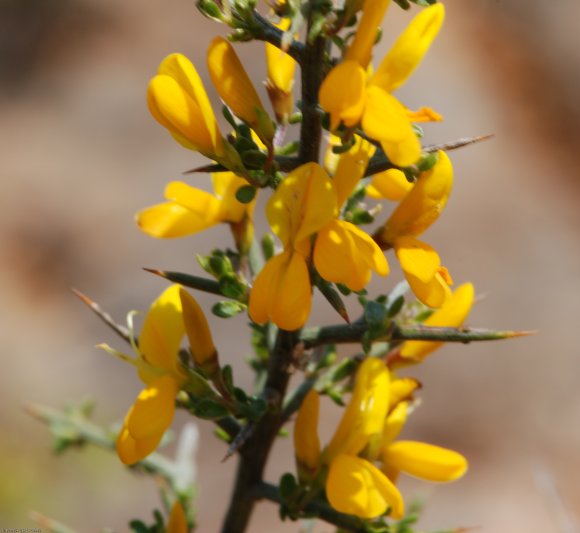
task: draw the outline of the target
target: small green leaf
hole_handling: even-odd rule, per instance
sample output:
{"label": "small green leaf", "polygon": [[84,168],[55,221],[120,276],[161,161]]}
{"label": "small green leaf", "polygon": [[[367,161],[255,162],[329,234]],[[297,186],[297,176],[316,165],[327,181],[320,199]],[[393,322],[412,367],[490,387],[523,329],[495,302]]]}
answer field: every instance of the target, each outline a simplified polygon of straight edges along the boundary
{"label": "small green leaf", "polygon": [[140,520],[132,520],[129,522],[129,526],[132,533],[149,533],[150,531],[146,524]]}
{"label": "small green leaf", "polygon": [[387,316],[387,312],[385,306],[380,304],[375,301],[368,301],[365,307],[364,313],[365,321],[370,325],[382,324],[385,320]]}
{"label": "small green leaf", "polygon": [[216,402],[207,398],[203,398],[197,402],[195,406],[195,413],[199,418],[211,420],[217,420],[225,417],[229,414],[227,409],[223,405]]}
{"label": "small green leaf", "polygon": [[402,296],[397,297],[389,306],[387,310],[387,316],[388,318],[392,318],[398,314],[401,310],[402,309],[405,302],[405,298],[401,295]]}
{"label": "small green leaf", "polygon": [[231,365],[224,365],[221,370],[221,378],[224,385],[228,391],[233,395],[235,386],[234,388],[233,371]]}

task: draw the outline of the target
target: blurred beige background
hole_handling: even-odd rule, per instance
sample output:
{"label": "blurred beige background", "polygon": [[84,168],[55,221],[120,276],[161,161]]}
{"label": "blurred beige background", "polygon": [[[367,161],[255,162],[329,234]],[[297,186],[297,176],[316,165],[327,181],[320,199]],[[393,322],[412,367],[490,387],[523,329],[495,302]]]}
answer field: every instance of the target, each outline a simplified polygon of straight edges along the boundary
{"label": "blurred beige background", "polygon": [[[22,405],[33,402],[59,406],[88,396],[97,400],[96,420],[107,424],[122,417],[141,387],[133,371],[92,347],[102,341],[125,348],[68,290],[74,285],[97,300],[120,321],[130,309],[144,309],[166,284],[141,270],[142,266],[199,272],[194,256],[228,241],[225,227],[181,241],[156,241],[139,233],[132,220],[135,210],[160,201],[164,184],[202,160],[176,144],[149,116],[144,101],[145,87],[162,57],[177,50],[189,55],[207,81],[204,55],[209,38],[220,28],[199,16],[193,1],[0,0],[0,292],[1,296],[0,527],[33,527],[27,513],[35,509],[86,533],[107,526],[124,532],[129,518],[150,519],[150,509],[160,504],[155,485],[126,471],[114,456],[91,448],[56,458],[50,453],[48,431],[23,413]],[[438,249],[457,282],[471,280],[486,299],[475,308],[468,322],[475,326],[541,330],[537,337],[498,343],[446,347],[415,373],[424,382],[423,405],[410,422],[406,436],[458,449],[470,458],[470,473],[457,484],[434,487],[404,480],[406,500],[419,495],[427,502],[422,525],[427,530],[476,525],[484,533],[543,533],[580,531],[580,351],[577,334],[580,305],[579,175],[580,101],[580,4],[575,0],[481,0],[477,2],[447,0],[448,15],[444,31],[421,68],[398,94],[408,106],[430,105],[445,115],[445,122],[427,129],[427,143],[443,142],[470,135],[496,133],[496,139],[452,154],[456,172],[455,191],[443,216],[425,238]],[[199,508],[200,531],[217,531],[227,501],[234,460],[220,464],[225,448],[213,438],[209,424],[202,424]],[[251,383],[242,361],[249,349],[244,317],[238,317],[217,340],[223,360],[234,365],[240,384]],[[251,532],[298,531],[299,524],[277,524],[275,506],[263,503],[252,521]],[[265,77],[261,48],[257,43],[238,46],[257,84]],[[267,471],[270,481],[292,468],[290,441],[281,442]],[[392,5],[386,20],[383,51],[411,16]],[[334,321],[325,305],[317,306],[314,317]],[[322,436],[329,438],[334,416],[331,412]],[[206,308],[215,300],[199,297]],[[389,287],[399,278],[395,268]]]}

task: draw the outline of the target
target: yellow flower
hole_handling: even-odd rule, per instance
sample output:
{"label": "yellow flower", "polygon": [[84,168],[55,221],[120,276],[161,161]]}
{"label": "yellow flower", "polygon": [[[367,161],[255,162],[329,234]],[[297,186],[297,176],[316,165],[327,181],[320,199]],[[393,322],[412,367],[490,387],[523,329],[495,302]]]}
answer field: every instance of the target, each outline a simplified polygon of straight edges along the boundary
{"label": "yellow flower", "polygon": [[414,187],[403,199],[394,211],[384,226],[375,233],[375,240],[384,248],[394,245],[394,241],[401,236],[410,236],[417,237],[429,228],[437,219],[443,210],[450,195],[453,183],[453,170],[450,159],[445,152],[439,150],[437,163],[429,170],[420,174]]}
{"label": "yellow flower", "polygon": [[[266,89],[277,119],[278,123],[286,123],[293,110],[293,94],[292,94],[296,64],[295,60],[289,55],[279,48],[269,43],[265,43],[265,51],[267,67],[267,74]],[[287,31],[290,26],[291,20],[286,18],[275,26],[283,31]]]}
{"label": "yellow flower", "polygon": [[311,389],[304,399],[297,416],[294,428],[294,442],[295,454],[299,478],[303,483],[313,478],[320,464],[320,443],[317,431],[319,414],[319,394],[315,391]]}
{"label": "yellow flower", "polygon": [[140,394],[125,418],[123,426],[117,440],[117,453],[122,462],[129,465],[138,462],[154,451],[173,419],[175,397],[187,378],[179,360],[178,353],[182,338],[185,333],[178,285],[172,285],[162,293],[158,299],[154,301],[145,319],[139,340],[139,349],[138,358],[134,363],[137,367],[139,376],[146,386]]}
{"label": "yellow flower", "polygon": [[[240,187],[247,185],[247,181],[231,172],[212,173],[212,179],[215,196],[203,190],[192,187],[183,182],[170,182],[165,189],[165,197],[169,201],[146,208],[136,214],[136,221],[141,230],[153,237],[162,238],[182,237],[193,234],[223,222],[230,224],[234,230],[244,227],[247,231],[252,232],[252,216],[255,200],[247,204],[243,204],[236,199],[236,193]],[[244,236],[245,240],[251,240],[251,234]]]}
{"label": "yellow flower", "polygon": [[403,516],[404,504],[398,489],[371,461],[358,455],[373,441],[381,437],[389,406],[389,373],[384,363],[377,358],[367,358],[358,369],[352,395],[333,438],[322,454],[322,462],[328,465],[328,476],[326,482],[326,494],[329,502],[336,510],[363,518],[373,518],[383,515],[390,507],[390,515],[397,519]]}
{"label": "yellow flower", "polygon": [[441,306],[452,295],[448,285],[453,283],[447,269],[441,266],[439,255],[432,247],[416,238],[430,227],[435,222],[446,205],[453,183],[453,170],[449,158],[443,151],[439,151],[437,163],[429,170],[420,175],[414,187],[405,195],[388,220],[372,237],[382,249],[393,247],[409,285],[419,300],[426,305],[436,308]]}
{"label": "yellow flower", "polygon": [[[404,83],[421,61],[440,29],[444,16],[444,7],[439,3],[426,8],[415,17],[385,57],[374,75],[367,77],[367,70],[378,27],[388,5],[388,0],[377,0],[364,3],[362,17],[354,42],[347,51],[344,61],[332,69],[323,82],[319,95],[320,105],[330,114],[331,130],[335,130],[342,121],[346,127],[353,127],[360,123],[366,134],[380,142],[385,153],[394,164],[401,166],[408,166],[416,162],[421,154],[421,147],[411,125],[413,117],[391,93]],[[428,113],[421,113],[420,118],[428,117]]]}
{"label": "yellow flower", "polygon": [[[313,258],[316,269],[323,278],[329,281],[346,285],[350,290],[357,291],[362,290],[370,280],[372,270],[383,276],[388,275],[389,267],[383,252],[368,234],[353,224],[337,217],[319,231],[315,242]],[[358,137],[355,145],[346,153],[340,157],[333,180],[337,195],[337,213],[351,194],[357,184],[363,176],[372,150],[372,145]]]}
{"label": "yellow flower", "polygon": [[183,507],[177,500],[172,507],[166,529],[166,533],[186,533],[190,530],[187,524],[187,521]]}
{"label": "yellow flower", "polygon": [[180,292],[180,299],[182,307],[183,319],[192,357],[196,367],[202,369],[208,377],[214,376],[219,370],[218,354],[214,344],[210,328],[206,318],[201,308],[195,299],[185,290],[181,287]]}
{"label": "yellow flower", "polygon": [[389,169],[373,176],[371,181],[367,187],[366,192],[369,197],[376,199],[387,199],[393,201],[401,201],[413,187],[413,183],[409,182],[403,172],[397,169]]}
{"label": "yellow flower", "polygon": [[157,121],[166,128],[177,141],[185,147],[203,154],[212,159],[221,160],[225,154],[223,142],[211,105],[204,88],[201,79],[192,63],[184,56],[180,54],[171,54],[163,60],[155,77],[150,81],[147,94],[147,99],[149,110]]}
{"label": "yellow flower", "polygon": [[284,251],[270,259],[255,279],[249,302],[249,313],[252,320],[260,325],[270,320],[282,329],[295,331],[304,325],[310,313],[312,295],[310,277],[307,262],[310,252],[310,237],[322,228],[333,218],[336,208],[336,193],[331,180],[324,170],[316,163],[308,163],[292,171],[283,181],[267,203],[266,212],[268,220],[273,231],[280,239],[284,247]]}
{"label": "yellow flower", "polygon": [[406,236],[395,239],[395,251],[406,279],[411,289],[419,301],[432,308],[439,308],[451,297],[451,291],[449,287],[453,282],[446,268],[442,266],[437,252],[429,245],[413,237]]}
{"label": "yellow flower", "polygon": [[452,481],[462,476],[467,468],[467,462],[463,456],[453,451],[420,442],[406,441],[395,441],[407,420],[408,401],[420,383],[410,378],[394,379],[381,359],[369,357],[360,366],[357,372],[352,395],[333,437],[321,455],[317,432],[319,395],[311,391],[300,408],[296,423],[294,438],[299,475],[302,482],[314,483],[321,468],[327,468],[325,487],[327,499],[333,508],[340,512],[357,516],[364,519],[371,519],[387,514],[394,518],[401,518],[405,512],[403,499],[395,484],[398,474],[402,471],[425,480],[443,482]]}
{"label": "yellow flower", "polygon": [[224,102],[230,107],[233,113],[250,126],[267,145],[271,144],[275,131],[272,123],[266,112],[254,87],[236,53],[230,43],[221,37],[216,37],[210,44],[207,54],[208,67],[213,84]]}
{"label": "yellow flower", "polygon": [[[469,313],[474,301],[474,289],[472,283],[465,283],[457,288],[450,299],[445,302],[442,307],[437,310],[422,323],[426,326],[435,327],[461,327]],[[399,356],[403,362],[416,363],[423,361],[428,355],[442,346],[443,342],[431,341],[405,341],[401,346],[398,351]]]}
{"label": "yellow flower", "polygon": [[395,482],[400,471],[427,481],[438,482],[451,482],[463,476],[467,470],[467,461],[464,456],[452,450],[425,443],[413,441],[394,441],[399,434],[406,421],[407,413],[407,402],[401,402],[393,409],[386,421],[381,448],[380,459],[382,463],[382,471],[388,475],[391,480]]}

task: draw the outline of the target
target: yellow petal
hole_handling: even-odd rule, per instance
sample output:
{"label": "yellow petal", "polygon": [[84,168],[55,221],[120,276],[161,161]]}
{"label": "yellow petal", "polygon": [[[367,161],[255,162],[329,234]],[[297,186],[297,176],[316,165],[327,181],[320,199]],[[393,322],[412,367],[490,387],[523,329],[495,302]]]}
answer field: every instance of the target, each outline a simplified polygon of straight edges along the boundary
{"label": "yellow petal", "polygon": [[[458,287],[450,298],[424,322],[424,325],[434,327],[460,327],[466,319],[473,304],[475,295],[473,285],[469,282]],[[431,341],[405,341],[400,349],[400,354],[402,358],[418,361],[422,361],[431,353],[442,346],[443,343]]]}
{"label": "yellow petal", "polygon": [[365,1],[362,10],[362,16],[360,20],[354,40],[346,52],[345,59],[357,61],[365,70],[371,60],[372,50],[377,38],[377,33],[391,0],[374,0],[372,1]]}
{"label": "yellow petal", "polygon": [[323,167],[329,175],[334,175],[338,166],[338,162],[341,156],[333,152],[333,147],[341,145],[341,138],[333,134],[329,134],[328,138],[328,142],[326,148],[324,156]]}
{"label": "yellow petal", "polygon": [[215,223],[217,220],[217,215],[219,208],[219,201],[211,194],[206,191],[192,187],[183,182],[174,181],[169,183],[166,187],[165,192],[165,198],[175,202],[186,208],[201,217],[205,218],[209,222]]}
{"label": "yellow petal", "polygon": [[422,107],[415,111],[407,109],[407,115],[410,121],[414,123],[427,122],[439,122],[443,120],[443,116],[434,110],[428,107]]}
{"label": "yellow petal", "polygon": [[310,313],[312,294],[309,273],[305,258],[300,253],[287,250],[282,253],[271,258],[257,276],[250,296],[249,307],[249,315],[255,323],[262,324],[270,320],[282,329],[292,331],[301,328],[306,322]]}
{"label": "yellow petal", "polygon": [[393,440],[397,438],[406,423],[408,402],[399,402],[388,416],[385,423],[381,440],[381,447],[383,448],[391,444]]}
{"label": "yellow petal", "polygon": [[216,218],[223,222],[236,223],[240,222],[248,215],[252,213],[255,203],[256,198],[246,205],[237,200],[236,193],[241,187],[249,185],[247,181],[231,172],[212,173],[212,179],[214,187],[214,191],[220,200]]}
{"label": "yellow petal", "polygon": [[366,189],[368,196],[376,199],[380,199],[384,198],[393,201],[401,201],[408,193],[412,189],[414,184],[408,181],[404,173],[397,169],[390,169],[373,176],[372,180]]}
{"label": "yellow petal", "polygon": [[184,207],[174,202],[167,202],[146,208],[136,214],[136,221],[139,228],[145,233],[153,237],[160,238],[174,238],[187,236],[204,230],[214,225],[213,221],[207,220],[205,216],[195,213]]}
{"label": "yellow petal", "polygon": [[348,127],[354,126],[360,121],[365,105],[366,94],[365,90],[366,82],[366,72],[357,61],[345,61],[332,69],[322,83],[319,94],[319,101],[322,108],[330,114],[330,128],[333,132],[342,121]]}
{"label": "yellow petal", "polygon": [[430,282],[425,283],[408,273],[404,274],[413,292],[419,301],[428,306],[436,309],[442,306],[451,296],[451,291],[448,284],[440,273],[438,271]]}
{"label": "yellow petal", "polygon": [[357,184],[364,175],[369,160],[376,149],[371,143],[357,136],[356,137],[355,145],[347,152],[340,156],[335,173],[333,177],[333,181],[337,192],[337,205],[339,209],[352,193]]}
{"label": "yellow petal", "polygon": [[311,390],[304,399],[297,416],[294,428],[294,445],[296,458],[298,465],[299,472],[301,471],[309,477],[311,477],[317,469],[319,465],[320,453],[320,443],[318,435],[319,401],[319,396],[316,391]]}
{"label": "yellow petal", "polygon": [[368,357],[360,366],[357,373],[352,396],[344,412],[338,427],[330,443],[324,453],[324,459],[330,462],[337,454],[344,453],[355,455],[362,450],[373,436],[381,434],[389,404],[389,371],[382,360],[376,358]]}
{"label": "yellow petal", "polygon": [[188,528],[187,521],[184,510],[182,506],[179,501],[176,501],[173,506],[170,514],[166,529],[166,533],[188,533]]}
{"label": "yellow petal", "polygon": [[208,130],[215,153],[219,156],[223,153],[222,139],[212,107],[200,77],[190,60],[181,54],[171,54],[163,60],[159,68],[158,75],[166,75],[176,80],[178,84],[198,105],[203,118],[203,123]]}
{"label": "yellow petal", "polygon": [[367,135],[380,142],[383,149],[389,159],[396,165],[404,167],[414,164],[421,157],[421,146],[409,120],[405,109],[396,98],[377,86],[369,86],[366,92],[366,103],[362,119],[362,127]]}
{"label": "yellow petal", "polygon": [[211,363],[217,364],[217,352],[213,340],[210,328],[206,318],[201,308],[195,299],[185,290],[181,287],[180,292],[180,296],[183,312],[183,319],[193,359],[197,366],[203,367]]}
{"label": "yellow petal", "polygon": [[150,438],[156,436],[161,437],[170,425],[173,419],[175,408],[175,398],[178,392],[179,386],[175,378],[169,375],[164,375],[151,382],[151,384],[141,391],[132,409],[127,417],[126,424],[130,435],[136,440]]}
{"label": "yellow petal", "polygon": [[266,214],[273,231],[281,240],[285,247],[294,245],[315,233],[325,225],[333,218],[336,208],[336,193],[332,181],[322,167],[315,163],[309,163],[299,167],[287,175],[276,191],[271,197],[266,206]]}
{"label": "yellow petal", "polygon": [[451,163],[448,157],[443,151],[438,151],[438,160],[432,169],[420,175],[414,187],[400,203],[386,223],[376,234],[375,238],[381,246],[385,245],[392,246],[396,238],[406,235],[418,236],[422,233],[438,218],[445,206],[452,189],[453,179],[453,171]]}
{"label": "yellow petal", "polygon": [[383,456],[383,461],[412,476],[422,479],[435,482],[448,482],[453,481],[463,476],[467,469],[467,460],[460,454],[454,451],[440,447],[420,442],[408,441],[397,441],[385,449]]}
{"label": "yellow petal", "polygon": [[149,109],[156,120],[166,128],[178,142],[187,148],[200,152],[209,157],[214,157],[219,151],[207,125],[202,112],[196,101],[178,84],[176,80],[166,75],[157,75],[151,81],[148,88],[147,99]]}
{"label": "yellow petal", "polygon": [[434,248],[427,244],[413,237],[407,236],[399,238],[395,242],[395,250],[398,259],[404,272],[412,275],[420,281],[427,284],[441,268],[440,258]]}
{"label": "yellow petal", "polygon": [[234,114],[249,124],[255,129],[258,123],[257,109],[263,110],[263,106],[256,91],[236,53],[230,43],[221,37],[216,37],[210,44],[207,54],[208,69],[214,86],[222,99],[231,109]]}
{"label": "yellow petal", "polygon": [[[277,47],[269,43],[265,43],[265,49],[267,68],[267,76],[270,83],[279,90],[288,94],[292,89],[296,64],[295,60],[289,55]],[[283,18],[280,23],[274,25],[283,31],[287,31],[290,27],[291,19]]]}
{"label": "yellow petal", "polygon": [[421,387],[420,382],[413,378],[400,378],[398,379],[393,379],[390,384],[390,408],[391,410],[401,402],[410,398],[415,390]]}
{"label": "yellow petal", "polygon": [[335,457],[330,466],[326,484],[326,492],[329,502],[333,508],[340,512],[357,516],[361,518],[369,519],[384,515],[390,507],[392,518],[401,518],[404,513],[404,505],[402,497],[398,490],[381,471],[369,462],[358,457],[341,454]]}
{"label": "yellow petal", "polygon": [[158,434],[142,439],[136,439],[131,436],[126,426],[126,421],[118,437],[116,443],[116,451],[121,461],[126,465],[132,465],[142,460],[156,449],[163,435],[164,434]]}
{"label": "yellow petal", "polygon": [[384,254],[368,234],[349,222],[338,220],[333,220],[318,233],[315,244],[313,258],[317,270],[324,279],[337,283],[343,283],[350,289],[354,291],[362,290],[369,282],[372,270],[385,277],[390,270]]}
{"label": "yellow petal", "polygon": [[439,308],[450,298],[451,294],[448,283],[450,278],[445,268],[440,266],[440,259],[435,250],[427,244],[412,237],[401,237],[395,241],[395,250],[405,276],[414,294],[421,302],[430,307]]}
{"label": "yellow petal", "polygon": [[[145,319],[141,334],[139,338],[139,349],[145,360],[152,366],[179,375],[178,353],[182,338],[185,332],[182,317],[182,311],[178,285],[172,285],[163,292],[153,303]],[[149,377],[140,370],[140,377],[148,384]]]}
{"label": "yellow petal", "polygon": [[438,3],[422,10],[411,22],[392,47],[381,63],[370,83],[379,86],[388,92],[394,91],[405,82],[422,60],[438,33],[443,22],[445,12],[443,4]]}

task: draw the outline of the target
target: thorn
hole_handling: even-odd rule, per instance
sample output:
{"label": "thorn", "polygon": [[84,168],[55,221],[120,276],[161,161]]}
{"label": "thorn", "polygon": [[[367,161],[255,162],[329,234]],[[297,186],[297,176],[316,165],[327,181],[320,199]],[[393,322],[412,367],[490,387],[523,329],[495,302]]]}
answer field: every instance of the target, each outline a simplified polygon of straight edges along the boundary
{"label": "thorn", "polygon": [[86,305],[107,325],[116,333],[127,342],[130,342],[130,335],[128,329],[125,327],[116,323],[111,316],[103,310],[101,308],[96,302],[75,288],[71,288],[71,291]]}
{"label": "thorn", "polygon": [[217,164],[212,164],[208,165],[205,165],[188,170],[181,174],[186,175],[195,173],[220,172],[227,170],[223,165]]}
{"label": "thorn", "polygon": [[428,145],[423,147],[423,151],[428,152],[435,152],[439,150],[449,151],[461,148],[470,145],[485,141],[494,138],[496,134],[487,134],[478,136],[462,138],[447,143],[432,145]]}
{"label": "thorn", "polygon": [[142,267],[143,269],[144,270],[150,273],[157,275],[166,279],[166,274],[164,271],[157,269],[152,269],[144,267]]}
{"label": "thorn", "polygon": [[241,448],[252,434],[253,434],[255,427],[254,423],[249,423],[243,427],[239,433],[235,436],[226,453],[224,457],[221,461],[223,463],[228,459]]}

